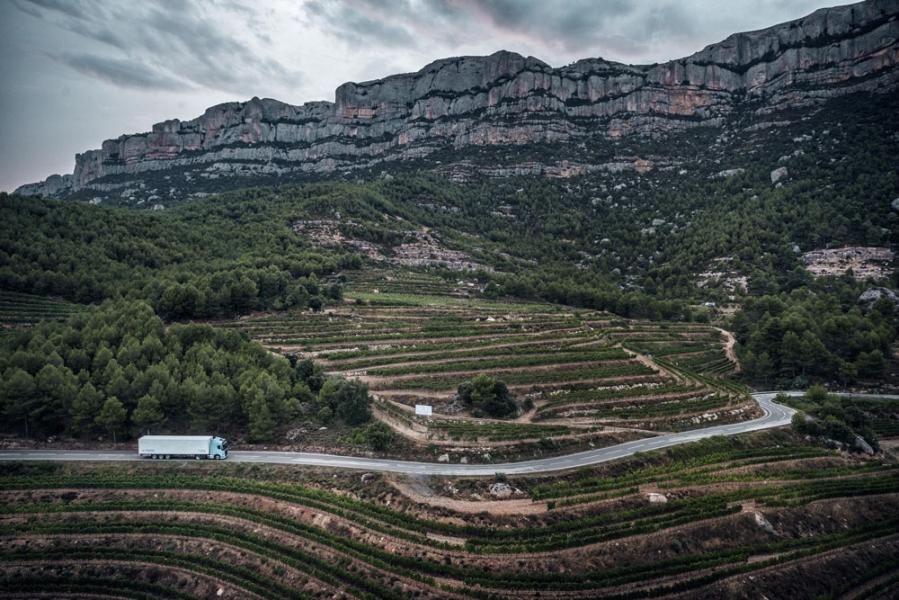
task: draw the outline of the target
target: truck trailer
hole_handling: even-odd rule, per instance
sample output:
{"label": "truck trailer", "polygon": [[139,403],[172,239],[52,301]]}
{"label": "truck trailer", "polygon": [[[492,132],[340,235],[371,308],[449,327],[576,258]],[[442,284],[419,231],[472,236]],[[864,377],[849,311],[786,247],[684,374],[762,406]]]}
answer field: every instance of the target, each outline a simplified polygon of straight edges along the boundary
{"label": "truck trailer", "polygon": [[207,459],[222,460],[228,458],[229,448],[227,440],[213,436],[177,436],[147,435],[139,438],[138,443],[139,456],[143,458],[161,459],[180,458]]}

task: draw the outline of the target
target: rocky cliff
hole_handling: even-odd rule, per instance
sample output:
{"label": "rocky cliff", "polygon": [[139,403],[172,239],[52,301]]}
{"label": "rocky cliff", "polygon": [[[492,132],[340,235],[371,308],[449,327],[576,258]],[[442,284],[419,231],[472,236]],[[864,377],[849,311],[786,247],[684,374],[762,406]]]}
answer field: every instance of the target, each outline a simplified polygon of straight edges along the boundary
{"label": "rocky cliff", "polygon": [[266,98],[216,105],[191,121],[170,120],[154,125],[150,133],[124,135],[76,156],[75,173],[24,186],[17,192],[61,197],[119,190],[139,183],[142,173],[176,169],[187,181],[233,175],[275,176],[288,174],[323,173],[370,167],[388,160],[421,159],[441,149],[491,145],[594,141],[633,135],[659,135],[699,125],[719,125],[737,110],[749,110],[758,114],[803,107],[852,92],[894,92],[899,82],[899,0],[871,0],[857,4],[819,10],[804,18],[754,32],[736,34],[689,57],[661,64],[634,66],[589,58],[557,69],[537,59],[503,51],[484,57],[460,57],[435,61],[419,71],[361,83],[347,83],[337,88],[334,102],[312,102],[297,106]]}

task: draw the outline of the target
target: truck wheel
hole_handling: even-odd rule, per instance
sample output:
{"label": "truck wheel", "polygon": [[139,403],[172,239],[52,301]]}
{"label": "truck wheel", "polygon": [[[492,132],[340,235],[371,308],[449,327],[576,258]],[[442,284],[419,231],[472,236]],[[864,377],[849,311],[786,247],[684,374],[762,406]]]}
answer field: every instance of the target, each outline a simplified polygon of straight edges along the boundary
{"label": "truck wheel", "polygon": [[221,456],[219,455],[215,455],[214,458],[214,460],[221,460]]}

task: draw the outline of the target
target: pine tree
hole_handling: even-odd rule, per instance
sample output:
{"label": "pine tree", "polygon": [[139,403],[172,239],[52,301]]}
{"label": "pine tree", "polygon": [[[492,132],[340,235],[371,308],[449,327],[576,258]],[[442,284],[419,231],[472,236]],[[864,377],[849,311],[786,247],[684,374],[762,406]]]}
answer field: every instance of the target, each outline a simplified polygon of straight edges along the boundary
{"label": "pine tree", "polygon": [[149,429],[150,426],[160,423],[164,417],[159,400],[152,396],[148,395],[144,395],[139,399],[136,407],[131,416],[132,422],[139,427]]}
{"label": "pine tree", "polygon": [[96,424],[107,431],[112,435],[114,442],[117,441],[117,432],[121,431],[127,419],[127,413],[121,402],[115,397],[109,397],[104,403],[99,413],[95,419]]}
{"label": "pine tree", "polygon": [[266,401],[260,392],[251,400],[248,407],[249,419],[249,440],[252,442],[263,442],[271,440],[276,426],[276,422]]}
{"label": "pine tree", "polygon": [[30,425],[31,413],[35,408],[38,402],[36,394],[37,389],[33,377],[27,372],[18,367],[6,372],[2,387],[3,415],[11,421],[23,421],[25,437],[30,436]]}
{"label": "pine tree", "polygon": [[70,414],[76,431],[86,433],[93,424],[96,417],[102,405],[103,395],[88,381],[76,395],[70,408]]}

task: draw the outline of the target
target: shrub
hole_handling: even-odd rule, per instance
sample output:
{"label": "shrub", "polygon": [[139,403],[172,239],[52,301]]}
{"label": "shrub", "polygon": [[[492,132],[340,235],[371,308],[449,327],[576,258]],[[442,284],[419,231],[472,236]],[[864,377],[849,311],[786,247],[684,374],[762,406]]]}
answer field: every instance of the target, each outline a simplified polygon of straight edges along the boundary
{"label": "shrub", "polygon": [[328,379],[320,390],[318,398],[320,404],[330,407],[334,415],[350,425],[359,425],[370,420],[371,414],[369,406],[370,400],[367,386],[358,382],[339,379]]}
{"label": "shrub", "polygon": [[511,396],[507,387],[504,383],[486,375],[479,375],[470,382],[463,383],[458,387],[457,396],[471,411],[474,416],[485,416],[497,418],[501,418],[510,416],[517,412],[517,406]]}

